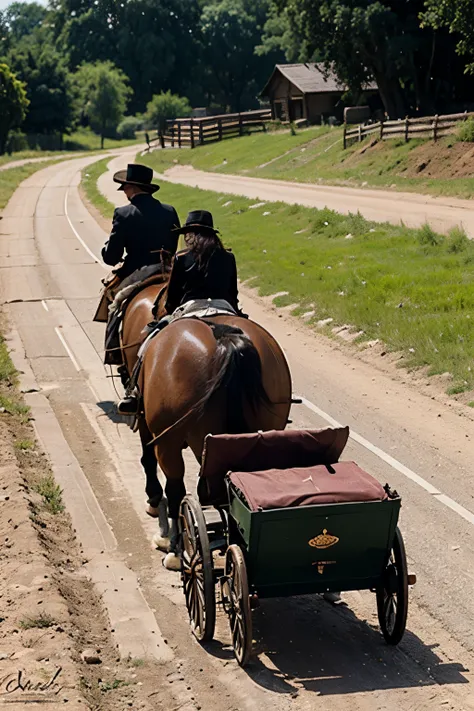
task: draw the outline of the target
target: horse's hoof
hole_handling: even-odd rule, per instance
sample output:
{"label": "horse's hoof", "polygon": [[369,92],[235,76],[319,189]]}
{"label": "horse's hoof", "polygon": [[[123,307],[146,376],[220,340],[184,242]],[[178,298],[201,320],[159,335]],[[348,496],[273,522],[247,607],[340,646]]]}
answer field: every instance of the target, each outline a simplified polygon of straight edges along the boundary
{"label": "horse's hoof", "polygon": [[335,605],[336,605],[342,602],[342,597],[340,592],[327,592],[323,594],[324,601],[325,600]]}
{"label": "horse's hoof", "polygon": [[159,508],[148,505],[146,509],[146,514],[153,518],[158,518],[159,516]]}
{"label": "horse's hoof", "polygon": [[179,557],[174,553],[169,552],[165,557],[163,563],[164,567],[169,570],[174,571],[181,571],[181,561]]}
{"label": "horse's hoof", "polygon": [[159,533],[157,533],[153,536],[152,541],[154,548],[164,552],[168,552],[170,548],[170,540],[168,537],[164,537]]}

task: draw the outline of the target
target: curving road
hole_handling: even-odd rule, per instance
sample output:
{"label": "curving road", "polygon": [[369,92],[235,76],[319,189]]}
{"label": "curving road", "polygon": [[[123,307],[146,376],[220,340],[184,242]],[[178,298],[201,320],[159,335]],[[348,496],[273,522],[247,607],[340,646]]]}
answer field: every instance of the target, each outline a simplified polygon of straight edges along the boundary
{"label": "curving road", "polygon": [[[401,492],[404,502],[401,522],[411,567],[420,580],[412,592],[408,632],[399,649],[386,648],[377,630],[374,597],[369,593],[346,593],[343,606],[334,607],[315,597],[267,601],[254,615],[257,655],[247,673],[239,669],[231,657],[226,621],[219,614],[216,642],[204,651],[190,638],[178,578],[160,567],[160,554],[151,550],[148,542],[155,525],[144,516],[143,484],[137,439],[123,423],[115,422],[110,408],[117,395],[102,363],[103,326],[91,322],[105,268],[98,256],[106,235],[81,202],[78,189],[80,169],[97,160],[96,156],[68,161],[42,170],[23,183],[6,209],[0,227],[0,288],[13,326],[10,341],[39,436],[51,459],[88,561],[86,568],[103,594],[122,653],[155,658],[160,674],[181,672],[163,692],[167,707],[213,711],[272,709],[276,711],[320,709],[408,711],[427,709],[474,710],[473,671],[474,492],[472,486],[472,420],[425,388],[417,390],[304,329],[249,292],[243,292],[244,308],[276,336],[286,351],[293,374],[295,392],[304,395],[304,405],[294,406],[292,416],[296,427],[315,427],[337,422],[351,425],[352,436],[345,455]],[[110,200],[118,197],[109,175],[99,183]],[[123,165],[136,150],[111,161],[111,170]],[[195,482],[196,467],[189,459],[189,489]],[[219,191],[226,177],[219,175]]]}
{"label": "curving road", "polygon": [[343,187],[311,184],[208,172],[197,170],[190,166],[175,166],[164,173],[164,177],[171,182],[242,196],[259,200],[278,201],[322,209],[326,207],[344,214],[360,212],[366,219],[377,222],[402,223],[409,227],[419,227],[428,222],[439,233],[446,233],[455,226],[462,226],[470,238],[474,238],[474,201],[447,197],[436,197],[408,192]]}

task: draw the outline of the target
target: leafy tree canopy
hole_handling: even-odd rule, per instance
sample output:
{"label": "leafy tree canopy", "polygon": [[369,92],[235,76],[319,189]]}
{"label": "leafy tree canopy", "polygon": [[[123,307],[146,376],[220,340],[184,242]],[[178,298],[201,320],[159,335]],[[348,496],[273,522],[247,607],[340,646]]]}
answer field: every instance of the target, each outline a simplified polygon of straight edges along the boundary
{"label": "leafy tree canopy", "polygon": [[163,131],[166,127],[166,121],[191,115],[191,106],[187,98],[174,95],[169,91],[154,96],[148,104],[145,119],[147,127]]}
{"label": "leafy tree canopy", "polygon": [[76,73],[73,78],[78,90],[83,114],[89,121],[91,126],[101,137],[101,147],[103,147],[104,139],[107,135],[114,134],[119,123],[123,117],[130,97],[132,93],[128,79],[125,74],[110,61],[91,64],[83,64]]}
{"label": "leafy tree canopy", "polygon": [[19,80],[6,64],[0,64],[0,154],[4,154],[10,130],[19,126],[24,119],[26,115],[27,108],[29,103],[27,98],[24,84]]}

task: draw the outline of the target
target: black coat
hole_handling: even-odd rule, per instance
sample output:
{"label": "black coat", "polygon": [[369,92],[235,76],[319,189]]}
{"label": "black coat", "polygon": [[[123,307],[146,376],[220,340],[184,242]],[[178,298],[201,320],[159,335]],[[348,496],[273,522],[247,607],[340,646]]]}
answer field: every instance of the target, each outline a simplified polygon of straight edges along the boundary
{"label": "black coat", "polygon": [[206,267],[200,268],[192,251],[187,250],[177,253],[174,260],[167,293],[166,310],[169,314],[181,305],[191,300],[204,299],[224,299],[234,308],[238,311],[238,291],[236,261],[234,255],[226,250],[218,249],[213,253]]}
{"label": "black coat", "polygon": [[154,198],[149,194],[139,194],[133,197],[130,204],[116,209],[114,213],[112,230],[108,241],[102,250],[102,258],[106,264],[114,266],[120,262],[126,253],[123,266],[117,272],[122,279],[141,267],[159,263],[160,259],[159,250],[165,250],[174,255],[177,248],[178,234],[171,229],[179,227],[179,219],[175,209],[171,206],[162,203]]}

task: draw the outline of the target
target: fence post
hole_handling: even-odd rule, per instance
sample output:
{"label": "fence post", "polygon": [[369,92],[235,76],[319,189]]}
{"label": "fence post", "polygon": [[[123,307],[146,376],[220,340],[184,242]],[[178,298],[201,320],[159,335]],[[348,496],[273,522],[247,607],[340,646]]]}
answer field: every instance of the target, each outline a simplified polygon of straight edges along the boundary
{"label": "fence post", "polygon": [[191,149],[194,149],[195,145],[194,136],[194,120],[195,119],[191,118],[190,123],[190,133],[191,145]]}
{"label": "fence post", "polygon": [[239,111],[239,135],[242,136],[243,132],[243,125],[241,113]]}
{"label": "fence post", "polygon": [[158,135],[161,147],[163,150],[165,147],[165,141],[163,133],[164,132],[160,129],[158,133]]}
{"label": "fence post", "polygon": [[347,146],[347,139],[346,135],[347,129],[347,124],[348,123],[344,122],[343,129],[343,150],[346,150]]}
{"label": "fence post", "polygon": [[380,140],[383,140],[384,126],[384,120],[385,119],[381,118],[380,123]]}
{"label": "fence post", "polygon": [[221,141],[222,139],[222,120],[220,117],[218,120],[218,140]]}
{"label": "fence post", "polygon": [[434,119],[433,128],[433,139],[436,143],[438,136],[438,119],[439,119],[438,115],[435,115]]}
{"label": "fence post", "polygon": [[181,122],[178,122],[178,146],[180,149],[182,145],[181,142]]}
{"label": "fence post", "polygon": [[405,121],[405,142],[408,142],[409,138],[409,120],[408,116],[406,116]]}
{"label": "fence post", "polygon": [[171,145],[173,149],[175,145],[175,129],[173,124],[171,127],[170,125],[171,135]]}
{"label": "fence post", "polygon": [[359,124],[358,131],[358,141],[361,142],[362,142],[362,126],[363,125]]}

